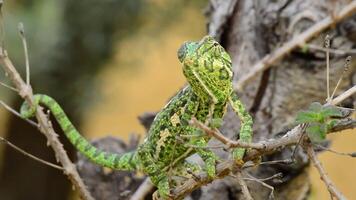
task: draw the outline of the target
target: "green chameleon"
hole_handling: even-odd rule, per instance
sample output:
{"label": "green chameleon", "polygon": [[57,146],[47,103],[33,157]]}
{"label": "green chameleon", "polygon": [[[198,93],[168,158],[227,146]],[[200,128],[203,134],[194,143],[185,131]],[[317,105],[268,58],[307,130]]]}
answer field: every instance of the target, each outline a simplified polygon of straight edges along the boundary
{"label": "green chameleon", "polygon": [[[34,96],[35,105],[42,104],[49,108],[72,144],[83,154],[92,161],[102,166],[118,170],[139,170],[148,175],[153,183],[158,189],[159,197],[166,199],[170,197],[170,190],[175,184],[170,177],[177,176],[184,176],[201,168],[197,164],[189,163],[185,159],[196,152],[205,162],[204,170],[210,178],[215,178],[216,172],[217,156],[206,147],[210,137],[188,123],[193,117],[213,129],[219,128],[229,103],[242,121],[239,137],[241,141],[251,142],[253,120],[233,91],[232,80],[233,75],[230,57],[221,45],[210,36],[205,36],[200,42],[185,42],[178,51],[178,57],[183,66],[183,72],[189,84],[176,95],[169,102],[157,115],[152,124],[147,137],[136,151],[120,154],[105,152],[96,148],[80,135],[56,101],[49,96],[38,94]],[[25,102],[21,108],[21,114],[25,119],[34,115],[36,106],[31,107]],[[237,148],[232,151],[232,157],[241,165],[245,149]]]}

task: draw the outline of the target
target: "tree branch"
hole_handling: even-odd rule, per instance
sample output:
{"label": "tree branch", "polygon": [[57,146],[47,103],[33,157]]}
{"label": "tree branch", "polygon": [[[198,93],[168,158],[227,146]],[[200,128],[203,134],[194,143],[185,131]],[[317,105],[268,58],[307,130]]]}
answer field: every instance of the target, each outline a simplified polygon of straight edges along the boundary
{"label": "tree branch", "polygon": [[[65,173],[71,181],[74,186],[78,189],[80,194],[83,199],[90,200],[94,200],[87,189],[79,175],[74,164],[70,160],[56,134],[49,120],[41,107],[38,107],[36,111],[36,117],[38,121],[39,126],[39,130],[46,136],[48,142],[54,151],[56,158],[62,165]],[[0,48],[0,62],[5,71],[9,76],[20,96],[31,105],[33,105],[33,95],[31,86],[26,84],[20,76],[9,58],[5,49]]]}
{"label": "tree branch", "polygon": [[306,151],[310,159],[314,166],[318,171],[320,175],[320,177],[324,182],[327,188],[331,195],[335,197],[339,200],[346,200],[346,198],[336,187],[329,177],[328,177],[326,172],[322,166],[321,162],[318,159],[312,145],[310,143],[306,145]]}
{"label": "tree branch", "polygon": [[[244,157],[245,162],[254,160],[260,156],[265,155],[283,148],[293,145],[298,144],[300,139],[302,136],[305,128],[305,124],[298,125],[289,131],[283,136],[279,138],[255,143],[243,143],[239,141],[234,141],[226,137],[219,132],[215,130],[210,129],[204,125],[193,119],[191,123],[192,123],[203,130],[209,135],[214,137],[229,147],[239,147],[250,148]],[[206,173],[202,172],[194,178],[188,180],[182,185],[174,189],[172,193],[173,196],[178,199],[183,197],[202,185],[206,185],[214,180],[209,179]],[[233,170],[235,168],[241,169],[244,166],[239,166],[232,160],[227,160],[218,164],[216,168],[217,174],[217,179],[222,178],[230,174]],[[336,130],[338,131],[353,128],[355,127],[355,121],[351,120],[346,121],[342,121],[336,125],[329,133],[330,133]],[[338,97],[342,97],[340,101],[331,100],[331,104],[340,103],[348,97],[351,92],[348,90]]]}
{"label": "tree branch", "polygon": [[241,91],[249,81],[250,81],[259,73],[267,69],[279,60],[281,59],[294,49],[303,45],[309,40],[313,37],[329,27],[346,18],[350,16],[355,13],[356,9],[356,1],[353,1],[339,11],[334,13],[333,16],[330,16],[318,22],[308,29],[302,33],[294,37],[289,41],[285,43],[279,48],[275,50],[271,53],[267,55],[254,65],[250,71],[238,81],[235,90]]}

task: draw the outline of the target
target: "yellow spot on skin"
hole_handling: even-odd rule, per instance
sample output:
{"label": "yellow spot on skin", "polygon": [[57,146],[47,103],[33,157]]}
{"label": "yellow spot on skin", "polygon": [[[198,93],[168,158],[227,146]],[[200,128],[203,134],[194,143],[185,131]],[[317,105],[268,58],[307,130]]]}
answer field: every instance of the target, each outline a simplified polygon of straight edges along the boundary
{"label": "yellow spot on skin", "polygon": [[178,123],[179,125],[180,121],[179,117],[177,113],[175,113],[170,119],[170,121],[175,128],[177,125]]}
{"label": "yellow spot on skin", "polygon": [[171,134],[168,129],[163,129],[165,130],[160,131],[160,138],[157,142],[155,157],[155,158],[159,158],[159,154],[161,150],[161,147],[165,145],[165,142],[166,138],[170,136]]}
{"label": "yellow spot on skin", "polygon": [[113,170],[109,168],[105,167],[103,167],[103,171],[105,175],[107,175],[113,172]]}

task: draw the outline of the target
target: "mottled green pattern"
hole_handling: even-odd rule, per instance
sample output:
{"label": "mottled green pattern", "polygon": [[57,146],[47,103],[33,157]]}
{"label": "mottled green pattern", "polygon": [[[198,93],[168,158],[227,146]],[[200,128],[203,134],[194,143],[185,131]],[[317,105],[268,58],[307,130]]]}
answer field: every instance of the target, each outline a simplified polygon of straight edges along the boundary
{"label": "mottled green pattern", "polygon": [[[66,136],[75,147],[84,155],[94,162],[106,167],[114,169],[127,170],[135,170],[137,166],[136,152],[130,152],[120,155],[118,154],[105,152],[97,148],[92,145],[83,137],[80,134],[70,121],[62,109],[56,101],[52,98],[46,95],[36,94],[38,95],[34,95],[34,101],[36,105],[40,104],[44,105],[49,108],[51,112],[55,117]],[[23,117],[26,118],[30,117],[34,114],[35,108],[30,109],[26,101],[22,106],[20,111]]]}
{"label": "mottled green pattern", "polygon": [[[210,138],[200,130],[189,125],[189,121],[194,117],[212,128],[218,128],[221,124],[215,123],[222,119],[226,111],[227,104],[230,104],[241,120],[240,140],[250,143],[252,135],[252,119],[233,91],[232,82],[233,76],[230,57],[223,48],[211,36],[207,36],[198,42],[185,42],[178,51],[178,57],[183,66],[183,72],[189,84],[174,97],[169,102],[156,117],[143,144],[139,146],[136,152],[120,155],[104,152],[95,148],[81,136],[68,119],[58,104],[50,97],[43,95],[35,95],[35,104],[42,104],[49,108],[56,118],[68,138],[77,149],[94,162],[100,165],[115,169],[126,170],[139,169],[149,176],[151,180],[158,188],[159,195],[164,198],[169,197],[171,187],[179,185],[181,181],[176,181],[173,177],[189,177],[190,173],[199,170],[199,166],[187,162],[184,158],[196,153],[202,158],[205,163],[204,169],[211,178],[215,177],[217,156],[207,148],[198,147],[206,147]],[[238,148],[233,150],[233,157],[240,165],[246,149]],[[35,108],[31,108],[25,103],[21,109],[22,116],[27,118],[34,114]]]}

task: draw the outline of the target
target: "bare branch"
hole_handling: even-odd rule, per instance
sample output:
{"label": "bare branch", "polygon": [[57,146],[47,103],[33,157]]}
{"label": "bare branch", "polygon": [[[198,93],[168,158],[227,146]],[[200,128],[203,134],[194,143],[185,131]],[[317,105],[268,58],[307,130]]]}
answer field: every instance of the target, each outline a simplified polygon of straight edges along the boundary
{"label": "bare branch", "polygon": [[29,119],[25,119],[21,117],[20,113],[19,113],[15,110],[13,109],[8,105],[1,100],[0,99],[0,104],[6,109],[10,112],[14,114],[16,116],[24,120],[30,124],[35,127],[38,127],[38,124],[35,122]]}
{"label": "bare branch", "polygon": [[351,61],[351,56],[348,56],[345,61],[344,68],[342,73],[336,85],[330,98],[333,99],[338,87],[339,87],[339,86],[341,82],[344,77],[345,73],[348,71]]}
{"label": "bare branch", "polygon": [[[74,186],[78,189],[80,194],[83,199],[89,200],[93,200],[93,198],[87,189],[79,175],[74,164],[70,160],[63,147],[63,146],[59,140],[57,135],[53,129],[47,117],[42,108],[38,105],[36,112],[36,117],[39,124],[40,130],[46,137],[48,142],[54,151],[56,158],[62,165],[65,173],[71,181]],[[0,51],[0,62],[2,66],[17,90],[19,91],[19,95],[27,101],[30,106],[33,106],[33,95],[31,86],[25,83],[17,71],[9,58],[5,49],[1,48]]]}
{"label": "bare branch", "polygon": [[41,163],[56,169],[58,169],[62,171],[65,170],[62,167],[57,165],[44,160],[37,157],[29,153],[13,144],[4,138],[2,137],[0,137],[0,141],[3,142],[11,147],[17,151],[30,158]]}
{"label": "bare branch", "polygon": [[353,1],[338,12],[335,12],[335,14],[324,19],[318,22],[308,29],[302,33],[296,36],[289,41],[285,43],[279,48],[273,51],[271,54],[267,55],[263,58],[257,63],[253,66],[249,73],[242,77],[238,82],[235,89],[241,91],[249,81],[250,81],[259,73],[267,69],[279,60],[281,59],[294,49],[303,45],[309,40],[315,36],[329,27],[346,18],[350,16],[355,13],[356,9],[356,1]]}
{"label": "bare branch", "polygon": [[24,27],[23,23],[20,22],[18,25],[18,29],[23,45],[25,58],[26,74],[26,84],[29,85],[30,85],[30,70],[29,61],[28,52],[27,41],[25,35]]}
{"label": "bare branch", "polygon": [[213,130],[208,127],[202,123],[197,120],[198,119],[193,118],[190,123],[198,128],[199,128],[205,132],[207,134],[217,139],[223,143],[227,145],[227,147],[237,147],[250,148],[263,150],[267,147],[262,143],[250,143],[239,141],[235,141],[230,139],[226,137],[218,130],[217,129]]}
{"label": "bare branch", "polygon": [[242,176],[241,172],[237,172],[236,177],[236,178],[238,182],[241,187],[242,193],[244,197],[244,199],[249,200],[253,200],[253,199],[244,180]]}
{"label": "bare branch", "polygon": [[[329,48],[329,53],[337,55],[341,55],[342,56],[349,54],[356,54],[356,49],[345,50],[339,49],[335,49]],[[306,48],[309,49],[319,51],[326,52],[327,50],[326,48],[317,46],[318,45],[310,44],[305,44]]]}
{"label": "bare branch", "polygon": [[327,188],[331,195],[335,197],[339,200],[346,200],[346,197],[337,189],[335,185],[327,175],[326,171],[324,169],[322,166],[321,162],[319,161],[313,148],[311,144],[309,144],[306,146],[306,150],[309,157],[314,166],[318,171],[322,180],[323,180]]}
{"label": "bare branch", "polygon": [[150,192],[152,191],[153,187],[154,187],[149,178],[146,178],[141,184],[139,187],[131,197],[130,200],[144,200],[146,195]]}
{"label": "bare branch", "polygon": [[330,71],[329,73],[330,69],[330,60],[329,55],[330,55],[329,51],[330,43],[330,36],[328,35],[327,34],[325,38],[326,58],[326,76],[327,98],[327,102],[330,102],[331,98],[330,97]]}
{"label": "bare branch", "polygon": [[314,144],[315,145],[317,149],[322,149],[320,150],[328,151],[335,154],[343,156],[347,156],[355,158],[356,156],[356,152],[348,153],[339,152],[323,146],[322,145]]}
{"label": "bare branch", "polygon": [[250,179],[246,179],[246,180],[255,181],[259,183],[265,187],[270,189],[271,191],[269,197],[269,199],[274,199],[274,187],[269,185],[265,183],[260,179],[254,177],[248,173],[246,173],[248,177],[249,176]]}
{"label": "bare branch", "polygon": [[18,92],[17,89],[2,82],[0,82],[0,86],[1,85],[13,91]]}
{"label": "bare branch", "polygon": [[355,93],[356,93],[356,85],[354,85],[354,86],[350,88],[341,94],[337,97],[333,99],[332,99],[330,103],[333,105],[337,105],[339,104],[347,98],[351,96]]}
{"label": "bare branch", "polygon": [[[244,157],[245,162],[254,160],[260,156],[273,152],[285,147],[297,144],[303,134],[304,128],[304,124],[298,125],[289,131],[283,136],[279,138],[261,142],[253,143],[242,143],[238,141],[233,141],[227,138],[217,131],[216,130],[212,130],[201,123],[196,123],[198,122],[195,118],[190,122],[205,131],[209,135],[216,138],[225,144],[229,144],[231,148],[232,147],[238,147],[251,148]],[[195,178],[188,179],[184,184],[178,187],[173,190],[172,195],[176,198],[180,198],[184,196],[200,186],[205,185],[213,181],[209,178],[205,172],[201,172],[203,173],[197,174]],[[216,168],[217,175],[216,179],[222,178],[230,174],[231,170],[237,167],[240,169],[244,166],[239,166],[232,160],[227,160],[218,164]],[[353,128],[355,123],[352,121],[348,121],[348,123],[341,121],[341,123],[336,125],[329,133],[336,131]],[[343,97],[338,103],[339,103],[345,99],[347,95],[343,94],[339,95]],[[334,104],[334,99],[330,102]],[[347,90],[345,93],[349,93]]]}

